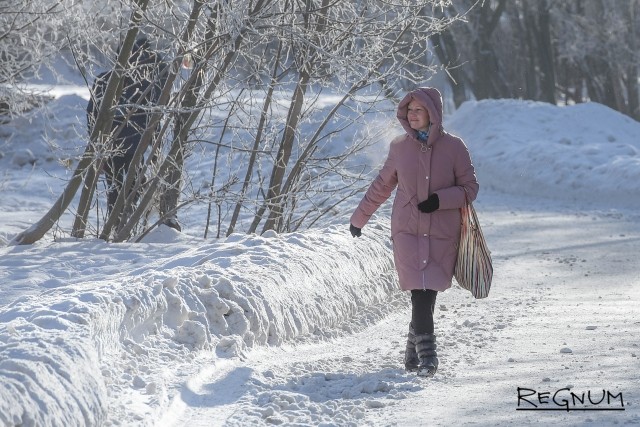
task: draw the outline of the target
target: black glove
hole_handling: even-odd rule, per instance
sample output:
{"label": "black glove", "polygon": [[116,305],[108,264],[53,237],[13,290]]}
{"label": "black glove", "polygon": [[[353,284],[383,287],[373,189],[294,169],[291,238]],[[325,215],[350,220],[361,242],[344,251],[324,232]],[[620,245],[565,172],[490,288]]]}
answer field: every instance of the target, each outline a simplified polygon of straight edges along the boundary
{"label": "black glove", "polygon": [[352,224],[350,224],[350,231],[353,237],[360,237],[361,235],[361,228],[356,227]]}
{"label": "black glove", "polygon": [[421,202],[417,205],[419,210],[424,213],[431,213],[439,209],[439,198],[437,194],[433,192],[426,200]]}

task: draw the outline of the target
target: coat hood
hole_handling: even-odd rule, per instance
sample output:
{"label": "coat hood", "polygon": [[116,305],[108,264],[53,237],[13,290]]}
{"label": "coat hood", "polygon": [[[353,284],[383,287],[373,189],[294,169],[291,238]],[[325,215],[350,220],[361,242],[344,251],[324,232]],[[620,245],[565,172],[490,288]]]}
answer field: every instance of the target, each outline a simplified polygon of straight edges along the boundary
{"label": "coat hood", "polygon": [[397,109],[397,117],[407,134],[417,140],[417,132],[410,127],[407,117],[408,105],[414,99],[427,109],[431,122],[428,144],[431,145],[435,139],[443,134],[442,122],[443,110],[442,97],[440,92],[434,88],[427,87],[417,89],[407,94],[400,102]]}

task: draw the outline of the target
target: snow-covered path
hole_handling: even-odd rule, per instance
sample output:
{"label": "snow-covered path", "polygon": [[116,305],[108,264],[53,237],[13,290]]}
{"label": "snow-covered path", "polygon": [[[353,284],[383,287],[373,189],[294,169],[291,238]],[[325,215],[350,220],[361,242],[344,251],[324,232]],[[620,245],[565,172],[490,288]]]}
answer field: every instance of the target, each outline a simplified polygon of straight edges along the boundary
{"label": "snow-covered path", "polygon": [[[45,239],[31,246],[6,246],[13,236],[39,220],[62,190],[69,176],[65,160],[84,144],[84,99],[63,96],[50,106],[60,117],[42,111],[0,126],[0,136],[9,142],[0,147],[0,406],[0,425],[210,426],[284,425],[612,425],[639,424],[640,248],[640,166],[639,123],[601,105],[591,103],[561,107],[516,100],[489,100],[467,103],[448,118],[447,128],[468,142],[482,188],[476,205],[495,260],[494,285],[489,299],[476,301],[457,287],[439,295],[436,312],[441,364],[437,378],[425,381],[402,371],[402,354],[409,313],[407,296],[396,290],[388,233],[390,202],[383,206],[358,240],[348,234],[348,216],[333,216],[328,225],[289,234],[248,235],[240,233],[221,239],[202,239],[206,205],[183,213],[183,233],[160,226],[138,244],[68,239],[73,212],[69,211]],[[608,402],[587,406],[615,411],[566,411],[554,401],[590,393],[597,403],[604,389]],[[383,159],[388,138],[370,152],[371,167]],[[194,182],[211,173],[207,164],[194,162]],[[64,149],[53,151],[41,141],[51,134]],[[541,412],[518,411],[532,406],[556,410]],[[518,401],[518,386],[526,396]]]}
{"label": "snow-covered path", "polygon": [[[218,361],[186,382],[159,423],[163,426],[258,425],[452,425],[500,425],[619,425],[640,423],[640,351],[637,338],[640,334],[640,318],[636,308],[640,302],[640,230],[635,215],[601,211],[588,212],[556,202],[535,201],[485,193],[481,203],[481,219],[493,251],[495,266],[494,288],[488,300],[476,301],[457,287],[439,295],[436,312],[436,331],[439,335],[441,368],[436,378],[425,381],[400,369],[409,312],[407,296],[400,294],[391,304],[393,309],[381,321],[324,342],[304,342],[251,350],[242,361]],[[615,409],[604,411],[521,411],[533,408],[532,401],[540,408],[562,409],[563,398],[571,401],[570,392],[578,396],[591,392],[592,402],[599,402],[604,392],[611,401],[588,407]]]}

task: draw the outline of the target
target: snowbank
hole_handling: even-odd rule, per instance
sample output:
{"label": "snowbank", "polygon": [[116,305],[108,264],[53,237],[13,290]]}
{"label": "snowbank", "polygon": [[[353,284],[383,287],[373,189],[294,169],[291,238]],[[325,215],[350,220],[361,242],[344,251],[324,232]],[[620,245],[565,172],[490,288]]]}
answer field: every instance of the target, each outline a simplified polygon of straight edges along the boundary
{"label": "snowbank", "polygon": [[493,188],[503,192],[550,198],[591,202],[597,209],[626,208],[640,208],[640,200],[640,123],[601,104],[589,103],[560,107],[545,103],[514,100],[486,100],[466,102],[447,121],[445,128],[463,138],[470,149],[482,187]]}
{"label": "snowbank", "polygon": [[[138,277],[132,276],[127,280],[58,287],[37,297],[18,299],[0,312],[0,425],[96,425],[103,421],[108,411],[131,416],[131,409],[108,407],[118,393],[138,393],[137,399],[154,397],[157,411],[167,402],[166,369],[178,370],[205,351],[221,357],[241,356],[244,349],[257,345],[275,345],[305,334],[320,336],[342,324],[362,308],[383,304],[396,288],[389,252],[388,228],[376,222],[361,239],[353,239],[345,230],[336,228],[281,236],[274,234],[259,236],[233,235],[223,241],[183,249],[183,256]],[[156,245],[181,243],[164,227],[147,237]],[[153,420],[158,414],[137,414],[142,419]]]}

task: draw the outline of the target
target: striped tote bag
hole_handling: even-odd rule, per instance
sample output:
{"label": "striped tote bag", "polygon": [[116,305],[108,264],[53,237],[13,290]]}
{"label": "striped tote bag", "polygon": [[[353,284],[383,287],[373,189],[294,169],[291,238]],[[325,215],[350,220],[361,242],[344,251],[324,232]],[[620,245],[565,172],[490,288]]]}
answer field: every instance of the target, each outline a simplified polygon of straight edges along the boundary
{"label": "striped tote bag", "polygon": [[454,276],[460,286],[470,291],[474,297],[478,299],[488,297],[493,275],[492,259],[478,220],[477,215],[472,203],[468,202],[461,210],[461,233]]}

